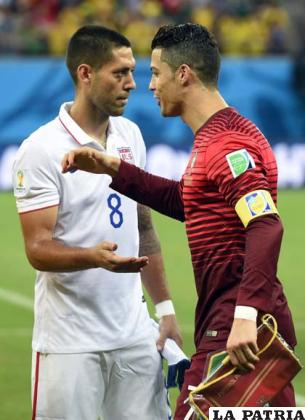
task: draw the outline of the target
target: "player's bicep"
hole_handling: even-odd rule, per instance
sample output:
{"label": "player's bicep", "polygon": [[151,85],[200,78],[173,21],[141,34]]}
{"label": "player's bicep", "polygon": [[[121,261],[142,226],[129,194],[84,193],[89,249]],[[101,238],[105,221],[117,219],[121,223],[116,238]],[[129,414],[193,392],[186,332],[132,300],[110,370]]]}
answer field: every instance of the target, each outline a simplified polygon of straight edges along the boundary
{"label": "player's bicep", "polygon": [[[234,208],[238,200],[242,197],[259,190],[269,190],[269,183],[265,174],[265,170],[259,148],[244,136],[230,135],[220,141],[216,141],[209,146],[206,158],[207,177],[211,182],[215,184],[227,203]],[[242,139],[247,145],[242,146]]]}
{"label": "player's bicep", "polygon": [[41,245],[44,241],[52,240],[57,217],[58,209],[58,205],[34,211],[22,213],[19,214],[24,238],[25,246],[28,257],[30,260],[35,257],[35,253],[38,252]]}

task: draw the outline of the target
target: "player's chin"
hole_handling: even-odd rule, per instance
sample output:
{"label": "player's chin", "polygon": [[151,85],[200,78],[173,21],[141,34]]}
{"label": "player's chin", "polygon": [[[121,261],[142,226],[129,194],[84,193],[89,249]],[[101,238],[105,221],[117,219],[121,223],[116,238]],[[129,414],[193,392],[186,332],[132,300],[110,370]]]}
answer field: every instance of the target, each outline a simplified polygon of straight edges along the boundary
{"label": "player's chin", "polygon": [[172,110],[161,108],[161,115],[164,117],[175,117],[180,115]]}
{"label": "player's chin", "polygon": [[124,112],[125,107],[123,106],[119,106],[121,107],[113,107],[111,111],[111,116],[121,116]]}

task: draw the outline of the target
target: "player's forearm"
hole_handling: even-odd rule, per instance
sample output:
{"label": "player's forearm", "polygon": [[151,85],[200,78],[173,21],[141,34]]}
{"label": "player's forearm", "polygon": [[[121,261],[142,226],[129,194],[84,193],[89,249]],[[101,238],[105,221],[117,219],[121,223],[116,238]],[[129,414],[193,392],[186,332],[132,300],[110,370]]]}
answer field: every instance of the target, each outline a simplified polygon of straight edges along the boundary
{"label": "player's forearm", "polygon": [[181,186],[179,182],[171,180],[150,174],[133,165],[131,165],[123,161],[118,165],[117,160],[113,160],[114,163],[113,170],[108,172],[113,177],[113,181],[110,186],[117,191],[131,198],[139,203],[141,203],[161,213],[184,222],[185,219],[182,197]]}
{"label": "player's forearm", "polygon": [[161,254],[157,252],[157,254],[147,256],[149,257],[150,264],[142,270],[141,275],[142,282],[150,297],[155,305],[160,302],[171,299],[169,290],[168,285],[166,279],[163,261]]}
{"label": "player's forearm", "polygon": [[237,305],[243,305],[253,307],[264,312],[273,310],[273,303],[272,299],[275,287],[280,287],[276,279],[277,266],[281,245],[283,231],[283,227],[280,218],[275,215],[269,215],[257,219],[250,223],[246,232],[246,243],[244,269],[237,300]]}
{"label": "player's forearm", "polygon": [[138,214],[139,244],[139,256],[147,255],[149,258],[150,264],[143,269],[141,276],[143,284],[148,292],[154,304],[156,304],[162,301],[170,299],[169,291],[167,285],[160,243],[158,236],[154,228],[150,209],[148,207],[138,204]]}
{"label": "player's forearm", "polygon": [[40,271],[58,272],[82,270],[96,267],[93,250],[90,248],[68,247],[55,240],[40,240],[27,245],[26,250],[27,256],[29,261],[34,268]]}
{"label": "player's forearm", "polygon": [[163,350],[166,338],[172,338],[180,348],[182,348],[183,342],[180,330],[177,321],[173,304],[170,297],[170,294],[166,280],[162,256],[159,254],[149,255],[150,264],[143,269],[141,275],[142,281],[155,306],[155,314],[159,320],[159,336],[156,344],[159,351]]}

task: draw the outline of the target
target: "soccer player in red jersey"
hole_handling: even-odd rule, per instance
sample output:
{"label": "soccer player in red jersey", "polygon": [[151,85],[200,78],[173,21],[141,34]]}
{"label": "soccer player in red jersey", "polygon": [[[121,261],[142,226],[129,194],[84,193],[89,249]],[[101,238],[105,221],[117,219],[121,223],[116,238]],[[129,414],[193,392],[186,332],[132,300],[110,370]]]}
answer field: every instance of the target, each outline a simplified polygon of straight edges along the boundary
{"label": "soccer player in red jersey", "polygon": [[[276,273],[283,231],[281,220],[277,210],[277,167],[275,157],[267,140],[255,125],[226,103],[217,88],[220,63],[218,47],[212,35],[200,25],[194,23],[161,27],[152,41],[151,78],[150,87],[159,103],[163,117],[179,116],[194,132],[194,142],[188,165],[180,182],[174,181],[151,175],[117,158],[111,158],[91,149],[80,149],[64,156],[63,172],[76,168],[97,173],[106,173],[114,177],[111,187],[164,214],[185,222],[195,278],[198,297],[195,319],[195,337],[196,351],[192,358],[191,367],[186,373],[182,391],[178,399],[175,420],[182,420],[189,409],[184,402],[188,395],[188,386],[200,384],[208,352],[226,347],[233,365],[253,370],[257,361],[257,325],[263,313],[272,313],[278,322],[279,331],[292,347],[297,343],[290,311],[280,282]],[[271,403],[275,406],[295,406],[293,388],[290,384]]]}

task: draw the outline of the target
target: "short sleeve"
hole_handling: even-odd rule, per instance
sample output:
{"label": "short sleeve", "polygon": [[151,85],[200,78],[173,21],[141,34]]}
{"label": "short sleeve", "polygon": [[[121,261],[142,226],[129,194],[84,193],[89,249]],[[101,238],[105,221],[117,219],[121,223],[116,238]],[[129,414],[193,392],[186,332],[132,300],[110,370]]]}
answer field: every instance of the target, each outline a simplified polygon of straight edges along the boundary
{"label": "short sleeve", "polygon": [[27,212],[57,205],[59,204],[59,193],[56,181],[55,165],[51,166],[51,160],[42,147],[34,141],[26,140],[22,145],[18,151],[13,166],[13,180],[14,194],[16,199],[17,209],[19,213]]}
{"label": "short sleeve", "polygon": [[250,138],[243,134],[237,133],[231,133],[224,136],[215,137],[211,140],[207,148],[206,155],[206,162],[207,178],[217,185],[219,191],[230,206],[234,207],[239,198],[252,191],[261,189],[270,190],[264,167],[263,158],[259,146]]}

